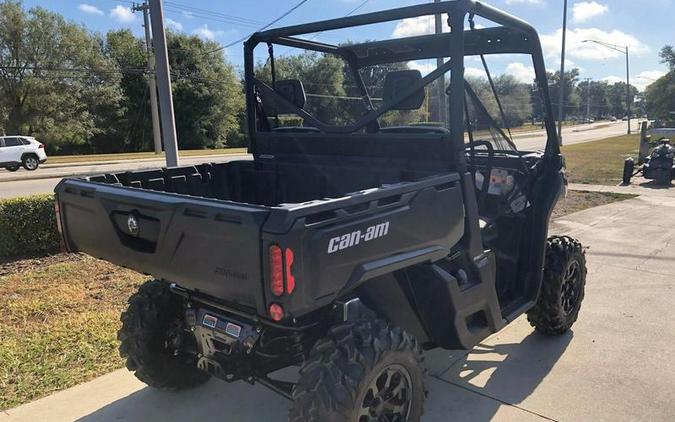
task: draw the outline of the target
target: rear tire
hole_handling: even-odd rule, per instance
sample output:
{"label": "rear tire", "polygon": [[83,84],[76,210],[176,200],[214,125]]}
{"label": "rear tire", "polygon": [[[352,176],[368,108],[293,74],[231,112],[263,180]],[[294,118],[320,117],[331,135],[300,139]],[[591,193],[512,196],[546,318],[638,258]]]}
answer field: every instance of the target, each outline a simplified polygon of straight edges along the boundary
{"label": "rear tire", "polygon": [[634,169],[634,162],[633,158],[627,158],[624,163],[623,174],[622,180],[624,185],[626,185],[630,184],[631,179],[633,175]]}
{"label": "rear tire", "polygon": [[167,283],[157,280],[152,280],[141,285],[137,293],[131,296],[127,310],[121,314],[122,327],[118,333],[120,355],[126,359],[126,366],[130,371],[134,371],[137,378],[152,387],[167,390],[176,390],[190,388],[206,382],[211,376],[207,373],[199,370],[192,358],[173,353],[174,345],[167,346],[176,337],[170,337],[172,333],[180,332],[182,327],[183,311],[182,299],[171,292]]}
{"label": "rear tire", "polygon": [[23,157],[22,162],[24,168],[29,171],[33,171],[37,169],[39,166],[39,161],[38,157],[32,154]]}
{"label": "rear tire", "polygon": [[19,170],[20,166],[19,165],[15,165],[17,166],[6,167],[6,171],[7,170],[11,172],[15,172]]}
{"label": "rear tire", "polygon": [[552,236],[547,242],[545,266],[541,289],[536,305],[527,314],[528,321],[538,332],[548,335],[560,335],[568,331],[577,319],[584,296],[585,282],[587,270],[584,251],[581,244],[575,239],[568,236]]}
{"label": "rear tire", "polygon": [[395,420],[415,422],[421,418],[426,392],[422,350],[415,338],[398,327],[392,326],[381,320],[362,320],[338,325],[331,329],[325,338],[315,344],[300,373],[300,379],[293,389],[293,402],[289,417],[289,422],[360,422],[374,420]]}

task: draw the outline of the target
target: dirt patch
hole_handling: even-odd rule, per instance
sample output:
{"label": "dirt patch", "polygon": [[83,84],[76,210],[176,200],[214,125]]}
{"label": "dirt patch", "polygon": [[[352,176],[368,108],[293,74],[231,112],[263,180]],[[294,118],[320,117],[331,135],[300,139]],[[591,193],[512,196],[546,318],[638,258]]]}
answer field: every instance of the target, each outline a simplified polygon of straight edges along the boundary
{"label": "dirt patch", "polygon": [[0,276],[12,274],[17,274],[23,272],[37,269],[59,263],[68,262],[77,262],[85,259],[84,255],[73,253],[74,254],[63,253],[43,257],[19,259],[14,258],[11,260],[0,260]]}
{"label": "dirt patch", "polygon": [[560,200],[553,212],[552,217],[554,219],[571,213],[598,206],[633,198],[638,195],[623,194],[604,192],[599,192],[577,191],[569,190],[566,198]]}

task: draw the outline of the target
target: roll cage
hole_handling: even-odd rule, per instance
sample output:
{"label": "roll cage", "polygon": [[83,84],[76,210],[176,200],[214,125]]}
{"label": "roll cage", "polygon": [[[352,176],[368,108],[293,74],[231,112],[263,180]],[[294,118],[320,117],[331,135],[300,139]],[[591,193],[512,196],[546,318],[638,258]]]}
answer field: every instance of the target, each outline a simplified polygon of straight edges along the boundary
{"label": "roll cage", "polygon": [[[466,92],[472,97],[471,89],[464,81],[464,57],[469,56],[507,54],[527,54],[532,57],[537,87],[542,96],[545,128],[547,136],[545,155],[554,157],[560,153],[551,106],[544,60],[538,35],[534,28],[525,22],[493,7],[473,0],[457,0],[430,4],[425,4],[274,29],[253,34],[244,46],[246,95],[247,103],[248,129],[251,141],[251,151],[256,152],[257,119],[261,118],[258,106],[260,93],[273,96],[275,101],[292,110],[319,131],[330,134],[350,134],[378,122],[378,118],[449,71],[451,72],[448,92]],[[368,111],[354,123],[342,126],[332,125],[322,122],[278,93],[269,85],[255,77],[254,64],[254,49],[261,43],[269,45],[279,45],[339,56],[347,63],[359,87]],[[298,37],[307,34],[440,14],[446,17],[451,32],[337,46]],[[449,59],[394,98],[384,101],[375,109],[358,70],[373,65],[426,59],[440,58]],[[465,99],[463,95],[449,95],[448,107],[451,111],[449,119],[450,139],[454,145],[464,144]],[[495,27],[463,29],[468,15],[470,23],[476,15],[499,25]]]}

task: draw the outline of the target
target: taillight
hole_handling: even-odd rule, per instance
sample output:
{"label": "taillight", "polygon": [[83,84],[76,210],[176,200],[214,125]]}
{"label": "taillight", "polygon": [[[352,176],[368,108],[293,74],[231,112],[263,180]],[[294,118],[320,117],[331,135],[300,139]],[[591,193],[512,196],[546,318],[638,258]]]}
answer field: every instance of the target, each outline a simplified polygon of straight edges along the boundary
{"label": "taillight", "polygon": [[271,275],[270,287],[274,295],[280,296],[284,293],[283,270],[283,266],[282,249],[277,245],[272,245],[269,250],[270,275]]}
{"label": "taillight", "polygon": [[40,143],[38,147],[40,149],[44,149],[44,144]]}
{"label": "taillight", "polygon": [[269,249],[270,284],[270,289],[275,296],[281,296],[285,293],[292,294],[296,286],[296,281],[292,272],[292,268],[294,261],[294,253],[292,249],[288,248],[283,249],[278,245],[271,245]]}
{"label": "taillight", "polygon": [[288,294],[292,294],[294,290],[295,286],[295,279],[291,272],[294,259],[294,254],[291,248],[285,248],[285,261],[286,287],[286,291]]}
{"label": "taillight", "polygon": [[269,314],[273,321],[279,321],[283,319],[284,313],[282,306],[274,303],[269,306]]}

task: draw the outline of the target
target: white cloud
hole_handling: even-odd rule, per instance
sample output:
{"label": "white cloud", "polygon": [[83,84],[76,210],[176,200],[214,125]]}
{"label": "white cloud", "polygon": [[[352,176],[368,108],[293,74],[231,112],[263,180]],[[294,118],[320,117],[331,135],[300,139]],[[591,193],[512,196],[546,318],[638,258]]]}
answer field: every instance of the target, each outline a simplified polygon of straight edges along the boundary
{"label": "white cloud", "polygon": [[409,61],[408,64],[408,68],[414,70],[419,70],[424,77],[431,72],[436,69],[436,63],[432,63],[428,61]]}
{"label": "white cloud", "polygon": [[82,3],[84,4],[79,4],[78,9],[83,12],[89,14],[100,15],[104,15],[104,12],[96,7],[92,5],[86,4]]}
{"label": "white cloud", "polygon": [[486,74],[484,69],[480,68],[468,67],[466,67],[464,71],[464,76],[466,77],[481,78],[486,78]]}
{"label": "white cloud", "polygon": [[110,10],[110,16],[115,19],[122,23],[130,23],[135,20],[135,16],[131,9],[127,7],[121,5],[117,5],[116,7]]}
{"label": "white cloud", "polygon": [[[566,49],[567,55],[576,59],[589,60],[604,60],[612,58],[623,57],[622,53],[595,43],[588,42],[584,43],[583,40],[594,40],[624,46],[628,46],[632,55],[640,55],[649,51],[649,47],[633,36],[618,30],[605,31],[597,28],[579,28],[577,29],[568,29],[567,34],[567,42]],[[559,60],[561,49],[562,29],[558,29],[557,31],[551,34],[546,34],[541,36],[541,43],[546,57],[555,60]]]}
{"label": "white cloud", "polygon": [[[643,71],[636,75],[632,75],[630,81],[631,84],[641,91],[642,91],[649,85],[654,82],[658,79],[666,74],[668,72],[661,70],[653,70],[649,71]],[[620,82],[625,82],[626,80],[625,76],[619,76],[611,75],[601,79],[602,81],[606,81],[610,84],[614,84]]]}
{"label": "white cloud", "polygon": [[213,30],[209,29],[207,24],[204,24],[204,25],[198,28],[193,31],[193,34],[195,34],[202,38],[209,40],[214,40],[215,38],[224,34],[224,32],[220,30]]}
{"label": "white cloud", "polygon": [[183,11],[182,14],[183,17],[187,19],[193,19],[194,17],[192,13],[187,11]]}
{"label": "white cloud", "polygon": [[173,20],[169,18],[166,18],[166,26],[177,31],[181,31],[183,30],[183,26],[180,22]]}
{"label": "white cloud", "polygon": [[513,76],[517,81],[528,84],[532,83],[535,78],[535,74],[534,67],[525,65],[519,62],[515,62],[507,65],[504,73]]}
{"label": "white cloud", "polygon": [[[419,16],[421,17],[409,18],[404,19],[397,24],[393,32],[392,37],[397,38],[407,37],[420,35],[431,34],[435,32],[435,16]],[[451,28],[447,25],[447,21],[444,17],[443,22],[443,32],[449,32]]]}
{"label": "white cloud", "polygon": [[535,5],[539,4],[543,4],[543,0],[506,0],[506,4],[508,5],[521,4],[531,4]]}
{"label": "white cloud", "polygon": [[594,1],[588,2],[581,2],[573,4],[573,21],[578,23],[585,22],[593,18],[604,14],[608,12],[609,8],[607,5],[601,4]]}

